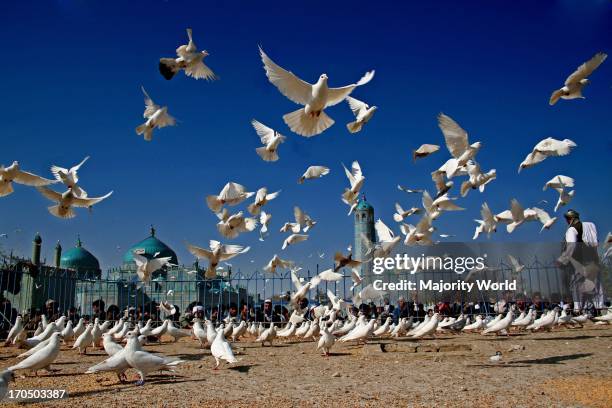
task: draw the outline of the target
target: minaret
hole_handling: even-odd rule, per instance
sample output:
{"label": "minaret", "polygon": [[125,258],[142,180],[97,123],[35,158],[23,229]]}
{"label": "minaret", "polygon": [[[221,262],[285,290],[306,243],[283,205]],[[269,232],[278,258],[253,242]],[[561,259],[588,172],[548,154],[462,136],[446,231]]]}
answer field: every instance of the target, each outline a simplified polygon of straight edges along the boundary
{"label": "minaret", "polygon": [[[366,255],[369,246],[363,241],[366,239],[372,243],[376,242],[374,215],[374,209],[366,200],[365,195],[363,195],[359,200],[354,212],[354,235],[353,258],[354,259],[362,261],[370,258],[372,254]],[[362,264],[361,270],[362,278],[371,275],[372,267],[372,261]]]}
{"label": "minaret", "polygon": [[39,266],[40,266],[41,254],[42,239],[39,233],[37,233],[34,238],[33,240],[32,253],[32,258],[31,260],[34,265]]}
{"label": "minaret", "polygon": [[54,266],[59,269],[60,265],[62,250],[62,249],[59,239],[55,247],[54,258]]}

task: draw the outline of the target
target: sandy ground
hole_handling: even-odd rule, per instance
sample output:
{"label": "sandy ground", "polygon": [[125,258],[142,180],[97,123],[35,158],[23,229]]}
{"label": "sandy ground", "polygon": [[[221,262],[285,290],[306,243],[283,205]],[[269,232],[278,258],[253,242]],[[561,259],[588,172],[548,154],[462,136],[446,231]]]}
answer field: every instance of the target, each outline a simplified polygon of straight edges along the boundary
{"label": "sandy ground", "polygon": [[[325,358],[315,351],[315,342],[278,342],[272,347],[263,347],[247,340],[235,343],[234,348],[240,361],[232,367],[224,364],[218,371],[211,370],[215,362],[208,351],[200,349],[195,341],[186,337],[179,342],[145,346],[147,350],[186,360],[174,374],[153,374],[144,386],[119,383],[114,374],[81,374],[90,366],[106,358],[103,351],[93,350],[90,355],[81,356],[65,347],[53,368],[61,371],[54,373],[39,372],[40,376],[23,378],[21,372],[11,389],[67,389],[69,399],[26,405],[33,406],[155,406],[174,407],[207,406],[257,407],[320,406],[429,406],[612,407],[612,326],[590,326],[580,329],[559,329],[549,333],[519,334],[507,338],[474,334],[456,336],[448,334],[429,340],[373,340],[367,345],[335,344],[332,357]],[[16,361],[17,349],[0,347],[0,367],[7,367]],[[497,349],[503,352],[502,364],[491,364],[488,359]],[[131,381],[136,379],[136,373],[130,370],[127,375]]]}

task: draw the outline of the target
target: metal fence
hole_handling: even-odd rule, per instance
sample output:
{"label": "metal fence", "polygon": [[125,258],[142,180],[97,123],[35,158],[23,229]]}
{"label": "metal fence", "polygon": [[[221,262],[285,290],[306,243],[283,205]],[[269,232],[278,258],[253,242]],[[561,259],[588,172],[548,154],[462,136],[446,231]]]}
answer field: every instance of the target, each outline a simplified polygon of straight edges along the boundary
{"label": "metal fence", "polygon": [[[275,307],[289,311],[289,294],[295,290],[290,271],[277,271],[276,275],[256,270],[250,273],[228,270],[217,279],[204,279],[203,271],[180,267],[170,268],[147,283],[138,282],[133,273],[127,271],[119,277],[100,279],[85,277],[73,271],[44,266],[35,266],[26,260],[5,260],[0,266],[0,284],[1,292],[0,319],[4,328],[18,316],[40,313],[51,315],[69,313],[80,316],[96,316],[113,320],[130,312],[136,320],[159,319],[165,315],[158,309],[161,302],[177,312],[170,317],[176,320],[196,304],[203,305],[207,316],[224,316],[231,306],[253,312],[260,308],[264,299],[271,299]],[[502,300],[507,302],[520,301],[544,306],[549,303],[572,302],[568,286],[568,271],[557,266],[552,260],[545,262],[535,258],[518,275],[512,265],[502,262],[495,267],[490,266],[477,279],[494,281],[517,280],[517,291],[453,290],[444,292],[415,290],[388,291],[385,295],[390,304],[395,304],[399,296],[430,306],[442,302],[465,304],[469,302],[490,305]],[[354,287],[350,269],[342,269],[342,279],[335,281],[323,281],[307,294],[310,305],[328,303],[327,292],[349,301],[365,286],[375,280],[416,282],[420,280],[449,281],[463,280],[467,276],[449,272],[431,271],[415,273],[388,271],[381,275],[366,276],[362,284]],[[309,282],[322,268],[317,265],[314,270],[300,270],[297,274],[305,282]],[[610,262],[604,262],[600,278],[606,287],[610,288]],[[379,297],[366,302],[380,307],[384,298]]]}

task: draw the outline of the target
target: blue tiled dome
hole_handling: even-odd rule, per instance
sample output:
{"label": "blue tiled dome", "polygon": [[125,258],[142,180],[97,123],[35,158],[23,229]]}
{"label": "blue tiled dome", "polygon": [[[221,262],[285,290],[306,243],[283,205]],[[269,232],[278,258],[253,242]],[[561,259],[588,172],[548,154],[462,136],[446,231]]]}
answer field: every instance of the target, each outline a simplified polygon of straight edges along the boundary
{"label": "blue tiled dome", "polygon": [[364,195],[359,200],[357,205],[356,210],[362,210],[360,211],[367,210],[373,210],[373,209],[372,205],[367,202]]}
{"label": "blue tiled dome", "polygon": [[123,264],[133,264],[133,253],[135,252],[148,258],[153,258],[156,253],[160,253],[155,257],[171,257],[170,262],[176,265],[179,263],[175,252],[164,243],[155,237],[155,230],[152,226],[150,236],[129,248],[125,254],[123,260]]}
{"label": "blue tiled dome", "polygon": [[63,253],[60,259],[60,267],[64,269],[68,269],[85,272],[100,272],[100,265],[98,260],[93,254],[83,247],[79,237],[75,247],[70,249]]}

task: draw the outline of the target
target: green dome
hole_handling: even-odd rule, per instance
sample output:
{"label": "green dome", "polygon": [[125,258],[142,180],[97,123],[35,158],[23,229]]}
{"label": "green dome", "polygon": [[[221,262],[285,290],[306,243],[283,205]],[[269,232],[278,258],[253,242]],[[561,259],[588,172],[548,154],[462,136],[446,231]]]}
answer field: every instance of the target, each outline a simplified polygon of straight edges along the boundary
{"label": "green dome", "polygon": [[75,247],[70,249],[63,253],[60,259],[60,268],[80,271],[95,272],[100,272],[100,266],[99,262],[95,256],[83,247],[80,238],[79,238]]}
{"label": "green dome", "polygon": [[356,210],[360,210],[362,211],[367,210],[365,211],[373,210],[373,209],[372,205],[367,202],[365,196],[365,195],[359,199],[358,204],[356,208]]}
{"label": "green dome", "polygon": [[123,264],[133,264],[133,253],[135,252],[144,256],[150,259],[154,257],[156,253],[160,253],[155,257],[171,257],[170,262],[176,265],[179,263],[175,252],[164,243],[155,237],[155,230],[152,226],[150,236],[129,248],[125,254],[123,260]]}

